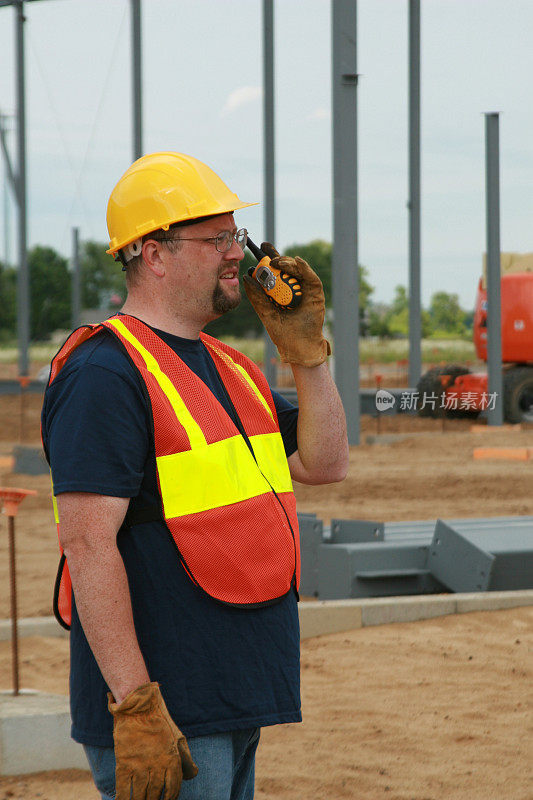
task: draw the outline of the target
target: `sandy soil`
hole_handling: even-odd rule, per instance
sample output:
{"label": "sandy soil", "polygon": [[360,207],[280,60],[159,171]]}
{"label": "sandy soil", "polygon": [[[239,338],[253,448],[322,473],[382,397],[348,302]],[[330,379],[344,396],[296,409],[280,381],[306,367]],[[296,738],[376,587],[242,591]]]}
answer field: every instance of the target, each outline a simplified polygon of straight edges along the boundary
{"label": "sandy soil", "polygon": [[[532,676],[533,608],[445,617],[415,623],[380,626],[303,641],[302,649],[302,691],[304,722],[300,725],[285,725],[264,729],[257,762],[257,800],[318,800],[348,798],[370,800],[385,797],[394,800],[531,800],[533,783],[531,739],[531,706],[527,706]],[[59,693],[67,693],[68,641],[35,637],[22,641],[22,684]],[[14,778],[0,778],[0,799],[39,797],[48,800],[98,800],[89,776],[75,770]],[[8,688],[9,644],[0,643],[0,688]]]}
{"label": "sandy soil", "polygon": [[[265,729],[258,757],[256,798],[314,800],[342,798],[412,800],[533,800],[531,741],[525,704],[531,679],[533,608],[473,614],[408,624],[369,628],[303,642],[302,657],[304,724]],[[409,437],[386,445],[362,445],[351,450],[349,478],[342,484],[325,487],[295,486],[300,510],[315,511],[326,522],[333,517],[391,520],[533,514],[531,487],[533,462],[473,461],[472,447],[487,445],[533,445],[533,430],[507,429],[471,433],[467,421],[447,422],[443,432],[440,422],[402,417],[381,419],[381,432],[409,433]],[[58,559],[55,527],[49,503],[49,478],[11,474],[6,460],[20,435],[18,398],[0,397],[0,484],[38,489],[38,497],[25,499],[16,521],[19,606],[21,616],[50,615],[53,582]],[[67,693],[68,644],[64,639],[22,639],[22,685],[47,691]],[[96,792],[84,772],[66,771],[0,780],[0,799],[25,798],[97,800]],[[27,397],[23,436],[25,443],[38,443],[39,398]],[[6,523],[0,520],[0,583],[8,587]],[[0,688],[9,688],[9,644],[0,642]],[[376,419],[364,418],[362,438],[377,431]],[[0,618],[9,614],[7,592],[0,595]]]}
{"label": "sandy soil", "polygon": [[[533,514],[533,462],[473,461],[472,448],[489,444],[497,446],[533,446],[533,429],[505,428],[498,430],[486,428],[480,433],[470,433],[470,423],[464,420],[447,421],[444,432],[440,421],[401,416],[381,418],[380,432],[410,436],[385,445],[362,445],[351,448],[349,475],[343,483],[319,487],[294,485],[300,511],[312,511],[327,522],[333,517],[368,519],[378,521]],[[50,615],[53,584],[58,561],[57,538],[51,509],[49,477],[12,474],[5,462],[18,440],[18,398],[0,395],[0,485],[20,486],[38,490],[38,496],[27,498],[21,506],[16,522],[20,616]],[[28,396],[24,429],[26,444],[39,444],[39,421],[40,397]],[[0,585],[8,586],[7,537],[0,535]],[[363,417],[361,441],[377,432],[377,422],[373,418]],[[7,592],[0,595],[0,617],[6,617],[9,612]]]}

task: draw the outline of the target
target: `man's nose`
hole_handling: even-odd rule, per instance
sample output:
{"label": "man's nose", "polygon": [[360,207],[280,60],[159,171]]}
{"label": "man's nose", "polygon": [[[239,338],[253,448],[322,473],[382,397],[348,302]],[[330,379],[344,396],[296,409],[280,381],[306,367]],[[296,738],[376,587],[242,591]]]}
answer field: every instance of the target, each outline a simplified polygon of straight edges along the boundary
{"label": "man's nose", "polygon": [[241,261],[244,257],[244,251],[237,242],[233,239],[231,248],[227,251],[224,255],[227,260],[234,260]]}

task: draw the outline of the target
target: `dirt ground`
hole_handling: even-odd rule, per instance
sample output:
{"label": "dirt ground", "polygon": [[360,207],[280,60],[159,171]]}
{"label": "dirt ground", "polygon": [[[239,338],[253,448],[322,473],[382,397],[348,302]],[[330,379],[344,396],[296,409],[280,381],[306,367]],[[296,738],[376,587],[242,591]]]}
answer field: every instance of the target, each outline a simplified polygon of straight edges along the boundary
{"label": "dirt ground", "polygon": [[[304,641],[302,649],[303,724],[265,728],[258,756],[256,797],[260,800],[316,800],[341,798],[407,800],[533,800],[530,689],[533,642],[533,608],[461,615],[402,625],[381,626]],[[475,446],[533,446],[533,429],[488,429],[474,433],[466,421],[447,421],[444,432],[440,422],[400,416],[381,418],[380,432],[406,435],[387,444],[363,444],[350,450],[350,474],[344,483],[325,487],[295,486],[300,511],[312,511],[327,522],[333,517],[370,519],[379,521],[533,514],[533,462],[473,461],[472,451]],[[48,476],[13,475],[8,461],[13,447],[20,439],[19,399],[0,395],[0,484],[37,489],[39,495],[25,499],[15,523],[20,616],[49,615],[57,559],[57,538],[50,505]],[[34,638],[21,640],[22,685],[50,692],[67,693],[68,644],[67,640]],[[97,800],[97,794],[85,772],[59,772],[0,779],[0,798],[41,798],[45,800]],[[39,397],[27,397],[22,441],[38,444]],[[0,519],[0,583],[8,588],[7,537],[5,520]],[[0,643],[0,689],[10,688],[9,643]],[[377,420],[363,417],[362,439],[377,432]],[[0,594],[0,617],[8,617],[8,590]]]}
{"label": "dirt ground", "polygon": [[[257,800],[335,800],[345,798],[368,800],[532,800],[532,791],[531,724],[530,699],[533,608],[450,616],[414,623],[371,627],[302,642],[302,695],[304,722],[300,725],[284,725],[263,729],[257,764]],[[98,796],[88,776],[76,770],[0,779],[0,798],[41,798],[45,800],[97,800]],[[67,640],[34,638],[22,640],[22,684],[58,693],[67,693],[68,645]],[[9,644],[0,642],[1,688],[8,688]]]}

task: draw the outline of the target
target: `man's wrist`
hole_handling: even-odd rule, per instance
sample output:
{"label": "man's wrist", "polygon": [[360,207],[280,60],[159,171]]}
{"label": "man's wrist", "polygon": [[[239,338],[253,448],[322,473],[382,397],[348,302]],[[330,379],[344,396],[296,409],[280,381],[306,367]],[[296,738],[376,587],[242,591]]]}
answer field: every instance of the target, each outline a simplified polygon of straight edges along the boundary
{"label": "man's wrist", "polygon": [[299,366],[307,368],[317,367],[326,362],[328,357],[331,353],[331,348],[328,340],[322,337],[320,341],[312,345],[305,343],[303,345],[297,341],[293,341],[285,345],[277,344],[280,357],[282,362],[287,363],[292,367]]}
{"label": "man's wrist", "polygon": [[114,702],[119,706],[129,694],[142,686],[143,686],[151,682],[147,672],[142,676],[140,676],[136,679],[129,680],[128,682],[121,682],[118,684],[113,684],[113,687],[109,686]]}

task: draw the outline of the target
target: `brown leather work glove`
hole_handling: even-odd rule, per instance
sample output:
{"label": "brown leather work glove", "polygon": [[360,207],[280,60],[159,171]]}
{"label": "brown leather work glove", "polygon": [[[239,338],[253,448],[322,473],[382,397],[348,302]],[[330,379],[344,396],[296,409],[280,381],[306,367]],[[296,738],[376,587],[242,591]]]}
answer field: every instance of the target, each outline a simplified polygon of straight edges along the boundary
{"label": "brown leather work glove", "polygon": [[278,309],[268,298],[256,281],[246,274],[242,277],[247,296],[279,352],[282,362],[309,367],[316,366],[324,362],[331,351],[329,343],[322,335],[325,310],[325,302],[322,284],[319,278],[307,263],[298,257],[281,256],[270,243],[261,243],[261,249],[271,260],[272,266],[298,279],[302,287],[303,298],[301,304],[293,310]]}
{"label": "brown leather work glove", "polygon": [[157,683],[153,682],[141,686],[129,693],[120,704],[115,703],[112,694],[108,692],[108,707],[114,718],[114,746],[116,761],[116,800],[158,800],[165,788],[165,800],[176,800],[179,795],[182,779],[192,779],[197,775],[198,769],[193,760],[185,737],[171,719]]}

